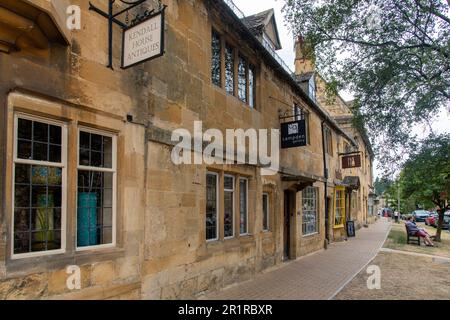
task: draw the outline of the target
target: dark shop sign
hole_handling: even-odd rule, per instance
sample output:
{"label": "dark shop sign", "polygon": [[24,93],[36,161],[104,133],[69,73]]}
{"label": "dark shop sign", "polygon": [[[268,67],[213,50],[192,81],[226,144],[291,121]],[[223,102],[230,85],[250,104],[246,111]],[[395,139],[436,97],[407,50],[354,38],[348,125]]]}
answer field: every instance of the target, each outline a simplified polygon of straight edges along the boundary
{"label": "dark shop sign", "polygon": [[305,119],[296,121],[283,123],[281,125],[281,148],[284,149],[307,146],[306,123]]}
{"label": "dark shop sign", "polygon": [[353,168],[357,168],[361,167],[361,155],[359,154],[354,154],[356,155],[352,155],[344,156],[342,159],[342,168],[345,169]]}

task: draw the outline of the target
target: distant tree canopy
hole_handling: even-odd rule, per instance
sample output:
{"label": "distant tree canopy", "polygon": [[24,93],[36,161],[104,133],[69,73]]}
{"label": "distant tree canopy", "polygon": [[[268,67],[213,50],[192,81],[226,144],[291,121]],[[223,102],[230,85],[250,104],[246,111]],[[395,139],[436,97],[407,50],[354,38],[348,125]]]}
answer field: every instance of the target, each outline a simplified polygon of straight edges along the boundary
{"label": "distant tree canopy", "polygon": [[318,70],[329,82],[330,87],[336,90],[346,89],[355,94],[355,121],[360,123],[364,120],[369,133],[374,140],[379,157],[385,169],[399,167],[406,158],[402,157],[409,152],[409,142],[414,140],[412,126],[419,124],[429,124],[450,97],[450,18],[448,12],[449,2],[442,0],[286,0],[284,8],[285,18],[296,36],[302,36],[307,45],[304,54],[314,59]]}
{"label": "distant tree canopy", "polygon": [[[404,165],[398,180],[395,182],[396,188],[399,184],[401,193],[401,203],[410,209],[412,205],[421,205],[424,209],[437,208],[440,213],[440,219],[442,223],[445,207],[445,201],[450,199],[449,193],[450,191],[450,134],[443,134],[441,135],[433,136],[422,142],[420,146],[410,154],[409,158]],[[440,239],[441,224],[437,231],[437,238]],[[395,194],[395,190],[390,190],[391,195]]]}
{"label": "distant tree canopy", "polygon": [[379,196],[381,196],[393,183],[393,181],[385,178],[381,178],[377,177],[374,183],[374,185],[375,193]]}

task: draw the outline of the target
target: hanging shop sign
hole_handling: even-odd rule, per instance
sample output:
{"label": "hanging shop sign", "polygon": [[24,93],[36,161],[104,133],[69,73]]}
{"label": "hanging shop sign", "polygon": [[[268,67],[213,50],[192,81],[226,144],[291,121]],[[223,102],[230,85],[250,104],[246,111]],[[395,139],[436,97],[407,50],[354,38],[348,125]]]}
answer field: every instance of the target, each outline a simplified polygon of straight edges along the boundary
{"label": "hanging shop sign", "polygon": [[297,120],[299,121],[287,122],[281,124],[281,148],[284,149],[299,147],[305,146],[307,145],[306,122],[305,120]]}
{"label": "hanging shop sign", "polygon": [[152,15],[135,25],[124,30],[123,35],[122,68],[128,68],[147,61],[154,59],[163,55],[164,53],[164,10]]}
{"label": "hanging shop sign", "polygon": [[359,154],[353,154],[355,155],[351,155],[343,156],[342,161],[342,168],[345,169],[353,168],[357,168],[361,167],[361,155]]}
{"label": "hanging shop sign", "polygon": [[[113,26],[116,25],[122,29],[122,60],[121,67],[125,69],[161,56],[164,54],[164,24],[165,10],[167,6],[163,5],[159,2],[159,8],[153,9],[148,9],[142,14],[137,14],[130,25],[128,22],[129,11],[147,2],[149,0],[119,0],[126,7],[118,12],[114,12],[114,4],[116,0],[108,0],[108,12],[102,11],[91,3],[89,3],[89,10],[93,11],[100,15],[108,20],[108,68],[113,69]],[[126,13],[126,18],[124,23],[119,18]]]}

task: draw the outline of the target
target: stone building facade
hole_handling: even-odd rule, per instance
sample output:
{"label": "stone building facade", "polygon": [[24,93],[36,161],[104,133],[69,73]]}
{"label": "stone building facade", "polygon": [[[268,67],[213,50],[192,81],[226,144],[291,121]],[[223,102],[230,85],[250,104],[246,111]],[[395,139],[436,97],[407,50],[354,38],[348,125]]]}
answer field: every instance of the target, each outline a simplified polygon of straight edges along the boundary
{"label": "stone building facade", "polygon": [[[340,163],[336,151],[345,143],[355,149],[364,146],[365,140],[355,140],[356,133],[339,125],[340,119],[310,96],[273,54],[280,45],[276,36],[276,23],[267,11],[259,21],[242,19],[223,1],[199,0],[165,0],[165,56],[125,70],[120,70],[121,32],[116,26],[112,42],[114,70],[107,68],[107,20],[89,9],[88,0],[26,0],[18,1],[0,0],[0,103],[1,109],[0,152],[0,200],[0,299],[169,299],[194,298],[251,277],[267,268],[321,249],[325,242],[345,237],[344,229],[334,232],[336,186],[345,184],[339,175]],[[181,128],[193,133],[195,121],[202,121],[203,131],[210,129],[278,129],[286,117],[306,120],[308,144],[304,147],[280,150],[280,169],[274,175],[263,175],[263,164],[174,164],[172,154],[177,142],[172,139],[173,131]],[[81,30],[67,31],[65,11],[69,4],[81,7]],[[81,288],[68,288],[68,266],[77,266],[81,272]],[[354,217],[363,224],[366,212],[359,208]],[[22,32],[26,24],[36,29],[27,35]],[[250,30],[259,22],[260,37]],[[93,4],[106,11],[105,0]],[[158,5],[150,1],[137,10]],[[358,199],[363,207],[365,190]],[[114,10],[124,9],[116,4]]]}

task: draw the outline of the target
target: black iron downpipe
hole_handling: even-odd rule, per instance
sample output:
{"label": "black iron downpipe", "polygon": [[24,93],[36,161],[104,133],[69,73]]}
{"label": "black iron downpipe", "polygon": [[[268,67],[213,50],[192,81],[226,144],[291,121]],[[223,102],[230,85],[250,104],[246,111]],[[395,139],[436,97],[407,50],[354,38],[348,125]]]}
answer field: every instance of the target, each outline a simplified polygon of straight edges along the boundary
{"label": "black iron downpipe", "polygon": [[322,140],[323,164],[324,168],[324,188],[325,216],[327,216],[328,214],[328,222],[326,218],[325,232],[326,234],[326,239],[328,242],[330,241],[329,236],[329,232],[328,228],[329,222],[330,216],[329,218],[328,211],[328,171],[326,158],[326,154],[325,137],[324,126],[325,120],[321,121]]}

